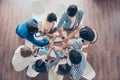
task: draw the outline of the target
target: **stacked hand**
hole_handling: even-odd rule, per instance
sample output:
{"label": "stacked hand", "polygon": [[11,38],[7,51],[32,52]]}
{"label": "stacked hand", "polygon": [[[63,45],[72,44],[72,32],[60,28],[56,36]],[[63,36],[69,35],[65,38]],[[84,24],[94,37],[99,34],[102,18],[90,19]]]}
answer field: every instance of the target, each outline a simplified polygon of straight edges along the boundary
{"label": "stacked hand", "polygon": [[64,38],[63,40],[65,44],[66,43],[68,42],[68,38]]}
{"label": "stacked hand", "polygon": [[50,44],[50,48],[54,51],[56,52],[57,50],[53,44]]}
{"label": "stacked hand", "polygon": [[62,49],[64,48],[60,47],[56,50],[62,52],[64,50]]}
{"label": "stacked hand", "polygon": [[58,36],[54,34],[53,35],[52,39],[55,40]]}

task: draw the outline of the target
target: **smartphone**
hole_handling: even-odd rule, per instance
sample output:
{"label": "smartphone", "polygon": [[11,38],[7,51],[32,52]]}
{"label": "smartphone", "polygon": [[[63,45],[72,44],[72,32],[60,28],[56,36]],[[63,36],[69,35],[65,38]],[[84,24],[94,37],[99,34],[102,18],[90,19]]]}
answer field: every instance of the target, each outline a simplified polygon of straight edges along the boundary
{"label": "smartphone", "polygon": [[40,37],[42,35],[39,33],[35,33],[35,37]]}

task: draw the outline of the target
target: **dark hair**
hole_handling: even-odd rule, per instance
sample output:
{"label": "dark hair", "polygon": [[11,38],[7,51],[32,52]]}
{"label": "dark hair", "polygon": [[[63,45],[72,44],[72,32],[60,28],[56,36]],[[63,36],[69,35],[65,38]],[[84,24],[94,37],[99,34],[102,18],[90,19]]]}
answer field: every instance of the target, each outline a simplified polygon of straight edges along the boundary
{"label": "dark hair", "polygon": [[82,58],[82,57],[79,52],[75,50],[71,50],[69,54],[69,58],[71,62],[71,63],[75,64],[79,64],[81,62]]}
{"label": "dark hair", "polygon": [[58,67],[58,69],[57,73],[61,75],[65,75],[69,74],[71,67],[68,63],[64,64],[60,64]]}
{"label": "dark hair", "polygon": [[27,28],[28,32],[32,33],[37,32],[38,32],[38,24],[37,24],[34,22],[28,22]]}
{"label": "dark hair", "polygon": [[90,27],[86,26],[84,28],[80,29],[79,35],[82,39],[92,42],[93,41],[95,37],[95,33],[94,32]]}
{"label": "dark hair", "polygon": [[68,16],[72,17],[75,16],[78,10],[76,5],[71,5],[67,8],[67,12]]}
{"label": "dark hair", "polygon": [[46,65],[45,67],[45,62],[42,61],[42,59],[40,59],[36,61],[35,66],[35,70],[38,72],[47,72]]}
{"label": "dark hair", "polygon": [[22,47],[20,51],[21,53],[22,58],[23,57],[27,57],[31,56],[32,52],[32,50],[28,47],[24,46],[26,47]]}
{"label": "dark hair", "polygon": [[47,17],[47,21],[52,22],[53,21],[57,21],[57,18],[55,13],[49,13]]}

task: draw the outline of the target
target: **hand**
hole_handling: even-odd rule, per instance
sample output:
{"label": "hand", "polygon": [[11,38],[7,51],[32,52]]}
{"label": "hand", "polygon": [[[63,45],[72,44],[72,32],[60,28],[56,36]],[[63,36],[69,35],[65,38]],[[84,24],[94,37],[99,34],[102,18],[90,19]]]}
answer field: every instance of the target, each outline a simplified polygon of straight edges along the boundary
{"label": "hand", "polygon": [[49,40],[50,44],[54,44],[53,40],[51,39]]}
{"label": "hand", "polygon": [[60,39],[61,38],[65,37],[63,35],[59,35]]}
{"label": "hand", "polygon": [[53,35],[52,39],[55,40],[57,37],[57,35]]}
{"label": "hand", "polygon": [[56,52],[57,50],[53,44],[49,44],[51,45],[49,46],[52,50]]}
{"label": "hand", "polygon": [[82,45],[80,44],[78,45],[81,50],[82,46]]}
{"label": "hand", "polygon": [[63,42],[64,40],[64,43],[66,43],[68,42],[68,38],[64,38]]}
{"label": "hand", "polygon": [[37,48],[34,47],[32,50],[33,54],[36,52]]}
{"label": "hand", "polygon": [[55,45],[51,44],[48,46],[52,49],[55,47],[53,46]]}
{"label": "hand", "polygon": [[64,48],[60,47],[56,50],[62,52],[64,50],[62,49]]}
{"label": "hand", "polygon": [[57,52],[57,50],[54,46],[53,51],[56,52]]}

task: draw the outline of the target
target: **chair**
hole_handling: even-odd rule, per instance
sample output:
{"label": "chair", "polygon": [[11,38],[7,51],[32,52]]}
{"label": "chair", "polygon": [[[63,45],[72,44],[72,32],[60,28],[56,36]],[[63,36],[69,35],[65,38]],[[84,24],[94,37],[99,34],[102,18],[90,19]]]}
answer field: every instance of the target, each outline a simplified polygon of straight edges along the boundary
{"label": "chair", "polygon": [[[44,5],[41,0],[32,0],[32,17],[38,20],[39,21],[43,21],[44,20],[45,10]],[[43,15],[43,13],[44,13],[44,14]]]}
{"label": "chair", "polygon": [[60,75],[55,72],[54,73],[55,66],[51,68],[48,73],[48,79],[51,80],[63,80],[63,77],[65,76],[61,75]]}
{"label": "chair", "polygon": [[33,44],[27,40],[25,38],[25,46],[26,46],[32,49],[33,48]]}
{"label": "chair", "polygon": [[39,73],[40,72],[36,72],[32,67],[33,63],[31,63],[28,68],[27,70],[27,74],[26,72],[27,76],[32,77],[36,77]]}
{"label": "chair", "polygon": [[[94,70],[90,64],[88,63],[87,58],[86,60],[86,67],[82,77],[86,78],[88,80],[92,80],[96,75],[95,71]],[[87,57],[87,53],[83,52],[83,53],[85,57],[86,58]]]}

